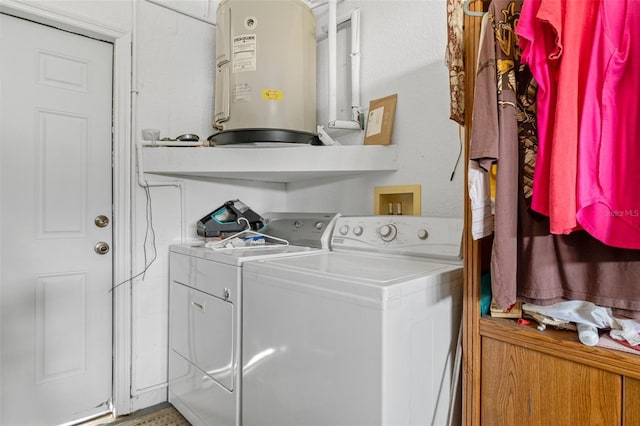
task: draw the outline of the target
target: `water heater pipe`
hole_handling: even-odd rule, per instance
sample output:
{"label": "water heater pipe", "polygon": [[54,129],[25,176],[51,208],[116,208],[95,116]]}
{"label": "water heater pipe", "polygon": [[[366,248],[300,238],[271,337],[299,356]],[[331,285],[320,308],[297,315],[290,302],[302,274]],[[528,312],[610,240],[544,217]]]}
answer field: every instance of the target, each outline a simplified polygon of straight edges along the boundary
{"label": "water heater pipe", "polygon": [[337,112],[336,80],[337,34],[337,0],[328,0],[329,9],[328,10],[328,59],[329,75],[328,79],[329,83],[329,126],[331,127],[335,123]]}
{"label": "water heater pipe", "polygon": [[355,9],[351,15],[351,82],[352,86],[351,95],[352,120],[337,120],[337,86],[336,82],[337,68],[337,21],[336,0],[328,0],[329,10],[328,24],[329,70],[329,117],[328,124],[329,128],[340,129],[361,130],[360,115],[360,15],[359,9]]}
{"label": "water heater pipe", "polygon": [[352,121],[354,121],[361,125],[360,116],[360,10],[356,9],[352,12],[351,19],[351,52],[350,56],[351,62],[351,97]]}

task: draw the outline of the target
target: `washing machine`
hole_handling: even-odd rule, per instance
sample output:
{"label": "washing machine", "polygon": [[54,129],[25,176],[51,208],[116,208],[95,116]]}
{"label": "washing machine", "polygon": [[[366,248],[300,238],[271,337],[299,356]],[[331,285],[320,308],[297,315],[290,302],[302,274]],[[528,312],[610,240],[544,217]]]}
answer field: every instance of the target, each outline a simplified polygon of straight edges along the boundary
{"label": "washing machine", "polygon": [[288,258],[260,260],[248,263],[244,269],[243,298],[242,411],[243,425],[305,426],[447,425],[450,414],[454,358],[462,310],[462,275],[461,252],[463,223],[461,219],[405,216],[343,217],[337,220],[331,240],[331,250]]}
{"label": "washing machine", "polygon": [[260,236],[276,237],[284,241],[274,244],[268,244],[261,240],[262,245],[243,248],[222,244],[216,249],[208,247],[203,243],[172,245],[170,249],[169,340],[168,379],[168,399],[192,425],[241,425],[241,394],[242,390],[241,373],[242,293],[243,265],[250,260],[295,256],[328,249],[329,239],[337,214],[315,213],[266,213],[267,227]]}

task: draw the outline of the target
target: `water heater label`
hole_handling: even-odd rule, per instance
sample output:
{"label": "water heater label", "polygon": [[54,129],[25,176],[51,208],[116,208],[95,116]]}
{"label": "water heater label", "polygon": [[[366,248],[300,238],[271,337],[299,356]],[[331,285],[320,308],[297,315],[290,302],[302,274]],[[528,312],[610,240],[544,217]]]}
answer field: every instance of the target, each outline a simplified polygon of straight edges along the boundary
{"label": "water heater label", "polygon": [[274,101],[278,101],[282,100],[283,96],[283,94],[281,90],[268,89],[264,89],[262,92],[262,98],[265,100]]}
{"label": "water heater label", "polygon": [[252,95],[251,85],[250,87],[248,83],[238,83],[233,86],[233,102],[247,102],[251,101]]}
{"label": "water heater label", "polygon": [[233,37],[233,73],[252,71],[256,71],[256,67],[257,55],[256,51],[257,45],[255,34],[245,34]]}

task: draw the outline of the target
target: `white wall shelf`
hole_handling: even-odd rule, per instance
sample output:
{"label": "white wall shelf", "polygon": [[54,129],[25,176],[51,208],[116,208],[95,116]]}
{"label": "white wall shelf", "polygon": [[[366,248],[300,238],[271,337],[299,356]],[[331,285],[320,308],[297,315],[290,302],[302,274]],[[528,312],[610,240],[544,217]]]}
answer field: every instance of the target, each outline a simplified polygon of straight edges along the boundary
{"label": "white wall shelf", "polygon": [[398,151],[396,145],[381,146],[377,145],[353,145],[327,146],[296,145],[280,147],[241,147],[237,146],[215,147],[143,147],[143,164],[144,172],[153,174],[253,180],[276,182],[285,182],[377,172],[394,171],[398,169]]}

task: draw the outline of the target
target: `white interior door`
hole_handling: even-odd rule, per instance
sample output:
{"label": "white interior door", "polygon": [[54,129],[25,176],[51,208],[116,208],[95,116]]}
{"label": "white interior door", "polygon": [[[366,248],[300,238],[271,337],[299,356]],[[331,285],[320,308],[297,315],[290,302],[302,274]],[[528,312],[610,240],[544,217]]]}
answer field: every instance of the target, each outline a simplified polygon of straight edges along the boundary
{"label": "white interior door", "polygon": [[24,20],[0,14],[0,306],[0,354],[1,398],[0,425],[56,425],[109,411],[112,390],[112,296],[109,291],[112,281],[112,253],[98,254],[93,247],[100,242],[112,245],[112,225],[98,227],[93,219],[101,215],[111,218],[112,206],[111,171],[113,45]]}

